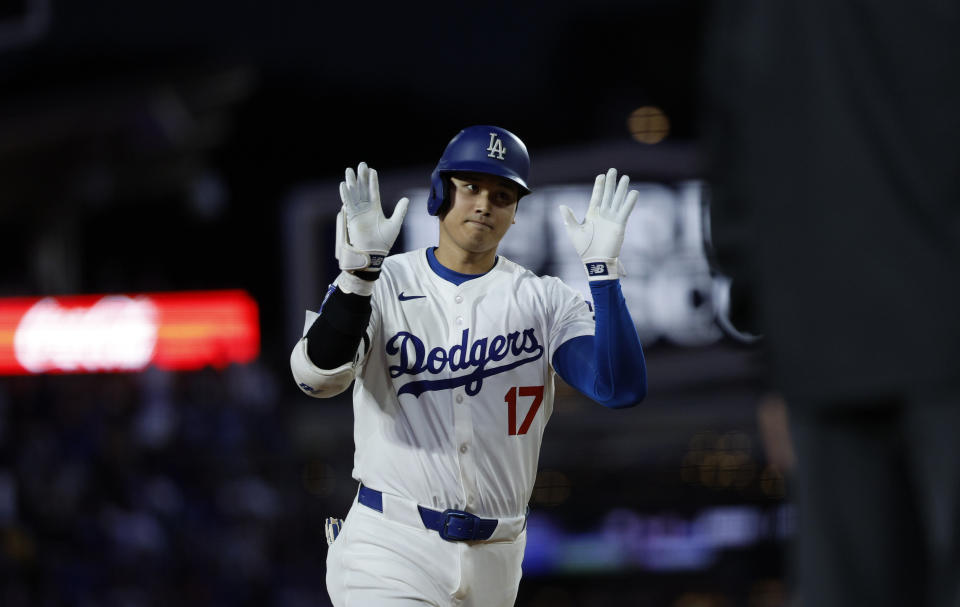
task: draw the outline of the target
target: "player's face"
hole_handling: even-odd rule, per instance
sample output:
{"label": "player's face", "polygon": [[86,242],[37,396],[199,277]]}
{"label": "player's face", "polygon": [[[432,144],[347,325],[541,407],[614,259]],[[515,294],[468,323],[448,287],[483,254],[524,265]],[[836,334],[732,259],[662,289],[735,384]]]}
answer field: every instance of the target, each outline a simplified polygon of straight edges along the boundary
{"label": "player's face", "polygon": [[510,181],[496,176],[476,173],[458,173],[451,178],[450,199],[449,209],[440,222],[440,228],[454,245],[469,253],[485,253],[496,249],[501,240],[514,220],[519,194],[518,187]]}

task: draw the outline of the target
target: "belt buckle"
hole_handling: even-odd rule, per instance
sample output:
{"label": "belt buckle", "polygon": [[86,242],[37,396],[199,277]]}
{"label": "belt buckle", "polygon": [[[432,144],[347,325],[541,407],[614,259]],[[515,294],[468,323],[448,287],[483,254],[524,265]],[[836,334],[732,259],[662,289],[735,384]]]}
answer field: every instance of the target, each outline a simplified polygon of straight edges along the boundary
{"label": "belt buckle", "polygon": [[453,542],[458,541],[467,541],[475,539],[479,517],[470,513],[458,510],[449,509],[442,512],[443,522],[439,530],[440,536],[445,540]]}

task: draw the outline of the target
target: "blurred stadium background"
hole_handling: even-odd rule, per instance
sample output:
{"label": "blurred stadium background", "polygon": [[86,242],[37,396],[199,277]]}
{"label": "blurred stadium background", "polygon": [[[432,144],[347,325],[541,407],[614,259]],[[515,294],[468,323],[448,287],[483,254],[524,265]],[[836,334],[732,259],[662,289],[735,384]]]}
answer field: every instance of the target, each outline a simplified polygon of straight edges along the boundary
{"label": "blurred stadium background", "polygon": [[586,291],[585,280],[557,222],[556,204],[585,207],[592,176],[613,165],[630,174],[641,195],[625,248],[625,289],[647,352],[651,394],[642,406],[618,413],[592,405],[569,389],[561,390],[543,448],[518,605],[570,607],[617,604],[680,607],[774,607],[788,603],[783,550],[795,524],[782,476],[790,455],[765,451],[759,420],[775,417],[778,403],[766,401],[758,360],[724,323],[728,283],[709,268],[701,91],[704,23],[710,6],[705,1],[555,2],[546,8],[497,2],[468,6],[428,3],[416,10],[402,3],[232,2],[0,0],[0,539],[0,606],[325,605],[323,518],[345,512],[354,494],[350,398],[314,402],[290,382],[287,357],[308,307],[316,307],[334,271],[331,238],[341,170],[362,160],[379,169],[387,206],[405,194],[414,200],[402,235],[405,248],[431,243],[436,229],[422,208],[429,172],[449,138],[466,124],[495,123],[517,132],[531,148],[533,189],[503,249],[507,256]]}

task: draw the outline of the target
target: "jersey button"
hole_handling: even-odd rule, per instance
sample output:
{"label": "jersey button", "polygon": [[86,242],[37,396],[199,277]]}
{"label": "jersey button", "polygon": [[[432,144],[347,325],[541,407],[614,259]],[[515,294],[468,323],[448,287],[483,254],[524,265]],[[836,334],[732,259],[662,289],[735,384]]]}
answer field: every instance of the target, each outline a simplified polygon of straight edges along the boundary
{"label": "jersey button", "polygon": [[459,450],[461,454],[465,454],[467,452],[468,448],[468,447],[465,443],[463,446],[462,444]]}
{"label": "jersey button", "polygon": [[463,317],[458,316],[456,319],[456,324],[458,325],[462,325],[463,323]]}
{"label": "jersey button", "polygon": [[455,298],[455,302],[457,303],[461,303],[463,302],[463,298],[461,295],[457,295]]}
{"label": "jersey button", "polygon": [[456,402],[458,403],[462,403],[463,401],[463,396],[459,394],[455,397]]}

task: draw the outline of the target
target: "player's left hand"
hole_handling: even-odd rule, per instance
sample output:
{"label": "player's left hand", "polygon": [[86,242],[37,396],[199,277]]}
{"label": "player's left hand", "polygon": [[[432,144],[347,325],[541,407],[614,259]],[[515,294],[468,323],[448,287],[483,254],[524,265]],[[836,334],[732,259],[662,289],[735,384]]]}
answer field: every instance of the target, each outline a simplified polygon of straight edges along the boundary
{"label": "player's left hand", "polygon": [[336,255],[341,269],[350,271],[361,270],[378,272],[385,257],[392,247],[398,235],[409,204],[408,197],[399,200],[391,217],[387,218],[382,211],[377,172],[361,161],[356,172],[350,167],[345,170],[345,181],[340,183],[340,194],[343,206],[337,217],[337,234]]}
{"label": "player's left hand", "polygon": [[629,176],[623,175],[617,183],[617,170],[611,167],[606,174],[600,174],[596,178],[588,209],[583,222],[578,221],[570,208],[564,205],[559,207],[568,234],[585,265],[589,281],[618,279],[621,273],[618,260],[624,237],[626,222],[639,196],[637,191],[629,189]]}

